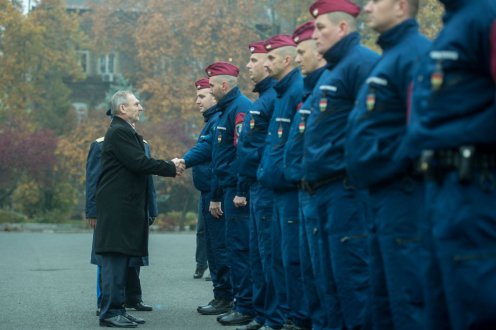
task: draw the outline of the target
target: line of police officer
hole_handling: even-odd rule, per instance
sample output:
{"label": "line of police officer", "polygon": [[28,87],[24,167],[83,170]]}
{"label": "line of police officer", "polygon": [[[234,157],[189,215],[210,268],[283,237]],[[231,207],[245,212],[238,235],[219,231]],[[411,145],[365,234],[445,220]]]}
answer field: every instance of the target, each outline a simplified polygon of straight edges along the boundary
{"label": "line of police officer", "polygon": [[[210,111],[217,115],[196,146],[184,157],[187,167],[208,163],[212,171],[195,177],[195,181],[208,179],[203,211],[206,221],[210,265],[215,297],[209,304],[198,307],[198,313],[216,316],[222,325],[242,325],[241,329],[495,329],[496,325],[494,288],[496,284],[496,133],[496,3],[491,0],[439,0],[445,7],[444,28],[432,43],[423,36],[415,19],[419,5],[419,0],[370,0],[364,8],[367,24],[380,34],[377,42],[382,50],[382,56],[361,45],[356,23],[361,8],[349,0],[316,0],[309,9],[315,20],[298,26],[293,35],[280,35],[248,45],[251,55],[247,67],[259,98],[253,103],[242,94],[237,86],[238,68],[231,63],[217,62],[207,67],[208,83],[197,89],[209,89],[218,102]],[[193,162],[192,154],[203,155]]]}

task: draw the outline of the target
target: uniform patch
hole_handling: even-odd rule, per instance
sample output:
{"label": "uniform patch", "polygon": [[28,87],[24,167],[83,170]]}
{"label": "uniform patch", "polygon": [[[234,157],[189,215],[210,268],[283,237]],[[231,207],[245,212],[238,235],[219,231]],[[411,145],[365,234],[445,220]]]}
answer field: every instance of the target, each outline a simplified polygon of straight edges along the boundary
{"label": "uniform patch", "polygon": [[302,109],[299,110],[301,121],[300,119],[300,124],[299,122],[298,127],[300,134],[303,134],[306,128],[306,118],[311,112],[310,110]]}
{"label": "uniform patch", "polygon": [[249,126],[251,130],[254,129],[255,125],[255,119],[252,117],[249,123]]}
{"label": "uniform patch", "polygon": [[376,100],[374,89],[370,88],[366,98],[366,106],[368,111],[372,111],[374,109]]}
{"label": "uniform patch", "polygon": [[234,146],[237,146],[238,140],[241,133],[244,120],[246,114],[243,112],[239,112],[241,113],[237,113],[235,120],[234,140]]}

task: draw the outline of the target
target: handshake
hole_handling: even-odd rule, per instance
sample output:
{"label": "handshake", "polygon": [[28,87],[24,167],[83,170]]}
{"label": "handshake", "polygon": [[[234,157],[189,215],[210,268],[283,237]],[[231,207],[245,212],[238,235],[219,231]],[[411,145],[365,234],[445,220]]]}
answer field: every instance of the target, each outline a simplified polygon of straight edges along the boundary
{"label": "handshake", "polygon": [[176,176],[181,176],[185,170],[186,168],[185,162],[184,159],[175,158],[171,160],[174,164],[176,168]]}

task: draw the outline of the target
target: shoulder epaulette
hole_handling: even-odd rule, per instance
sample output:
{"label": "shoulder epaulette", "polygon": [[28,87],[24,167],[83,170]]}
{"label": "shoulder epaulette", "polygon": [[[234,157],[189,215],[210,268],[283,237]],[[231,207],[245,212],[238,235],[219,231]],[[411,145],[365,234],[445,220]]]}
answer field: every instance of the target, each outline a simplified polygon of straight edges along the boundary
{"label": "shoulder epaulette", "polygon": [[145,140],[142,141],[147,144],[149,143]]}
{"label": "shoulder epaulette", "polygon": [[104,137],[101,137],[95,140],[95,141],[99,143],[102,143],[104,141]]}

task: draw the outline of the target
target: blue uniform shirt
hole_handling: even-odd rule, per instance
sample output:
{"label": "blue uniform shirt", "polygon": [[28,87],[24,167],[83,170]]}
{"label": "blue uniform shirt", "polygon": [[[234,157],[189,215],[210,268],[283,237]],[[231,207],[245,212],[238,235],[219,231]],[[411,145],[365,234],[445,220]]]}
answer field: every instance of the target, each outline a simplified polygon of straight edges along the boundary
{"label": "blue uniform shirt", "polygon": [[430,43],[418,30],[418,23],[413,19],[409,19],[382,34],[378,39],[378,43],[383,50],[383,55],[371,72],[361,90],[357,99],[357,103],[350,116],[347,129],[346,151],[347,171],[353,183],[360,187],[366,187],[405,174],[411,170],[406,159],[394,160],[398,148],[404,137],[406,129],[407,97],[413,74],[412,69],[428,51]]}
{"label": "blue uniform shirt", "polygon": [[289,188],[296,188],[295,184],[287,180],[284,175],[283,161],[284,155],[284,147],[288,137],[292,121],[303,96],[303,79],[299,68],[295,68],[276,84],[274,88],[277,94],[275,102],[273,115],[270,123],[264,151],[259,168],[258,167],[257,177],[260,183],[266,187],[273,190],[283,190]]}
{"label": "blue uniform shirt", "polygon": [[[86,204],[85,208],[86,218],[97,218],[96,205],[96,193],[97,183],[102,170],[100,161],[101,157],[101,150],[104,137],[101,137],[92,142],[87,158],[86,167]],[[158,214],[158,210],[156,200],[156,194],[152,175],[149,175],[147,187],[148,189],[147,195],[148,207],[148,217],[155,218]],[[147,157],[150,157],[150,147],[145,140],[145,153]]]}
{"label": "blue uniform shirt", "polygon": [[205,123],[200,134],[196,145],[185,154],[183,158],[185,161],[187,168],[192,167],[193,180],[195,188],[203,192],[208,192],[211,188],[211,178],[212,174],[211,159],[212,153],[211,136],[211,132],[216,123],[221,115],[216,105],[203,112],[204,121]]}
{"label": "blue uniform shirt", "polygon": [[314,95],[312,95],[314,88],[318,83],[326,69],[326,67],[324,66],[312,72],[304,78],[304,90],[302,100],[302,104],[294,117],[290,130],[288,140],[286,143],[284,155],[284,169],[286,179],[292,182],[300,182],[303,178],[302,164],[303,154],[303,143],[306,120],[312,109],[312,102]]}
{"label": "blue uniform shirt", "polygon": [[458,147],[464,145],[487,145],[496,143],[496,95],[495,91],[496,71],[496,0],[440,0],[445,6],[446,13],[443,18],[444,27],[432,44],[430,51],[421,63],[414,79],[413,93],[410,116],[406,139],[400,155],[406,154],[416,158],[424,149],[442,149]]}
{"label": "blue uniform shirt", "polygon": [[378,60],[379,55],[360,44],[360,35],[355,31],[342,39],[324,54],[327,64],[328,73],[319,81],[320,85],[316,87],[320,96],[315,97],[313,107],[317,110],[310,113],[307,121],[304,140],[304,149],[303,164],[304,180],[311,183],[315,183],[329,178],[344,171],[345,167],[344,160],[344,150],[345,128],[349,113],[352,109],[360,87],[370,71],[373,65]]}
{"label": "blue uniform shirt", "polygon": [[276,92],[273,88],[276,82],[272,77],[267,77],[255,85],[253,92],[259,93],[259,98],[254,102],[252,107],[245,116],[242,129],[239,138],[237,150],[237,156],[239,160],[238,177],[238,186],[237,195],[246,197],[250,184],[257,180],[257,170],[261,159],[270,121],[272,116],[276,96]]}
{"label": "blue uniform shirt", "polygon": [[235,87],[230,91],[221,99],[217,105],[222,114],[213,130],[212,139],[212,162],[213,170],[212,191],[213,195],[212,200],[217,202],[221,200],[223,193],[223,189],[237,186],[237,178],[238,164],[236,155],[237,139],[241,130],[245,114],[252,106],[252,102],[240,92],[239,87]]}

